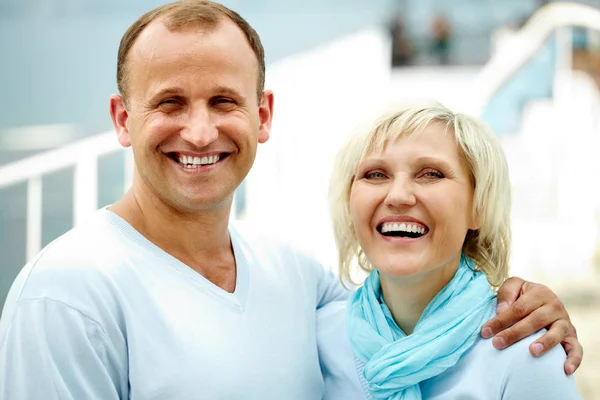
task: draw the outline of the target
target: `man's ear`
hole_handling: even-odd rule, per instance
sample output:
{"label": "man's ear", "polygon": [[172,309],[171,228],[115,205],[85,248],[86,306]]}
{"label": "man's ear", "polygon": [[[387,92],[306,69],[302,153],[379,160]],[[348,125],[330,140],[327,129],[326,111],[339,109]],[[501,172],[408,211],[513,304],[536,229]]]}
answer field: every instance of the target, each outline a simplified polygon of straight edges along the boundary
{"label": "man's ear", "polygon": [[124,147],[131,147],[131,141],[127,125],[128,114],[123,97],[120,95],[114,94],[110,96],[109,105],[109,109],[114,128],[118,138],[119,143]]}
{"label": "man's ear", "polygon": [[265,143],[269,139],[273,115],[274,97],[272,90],[267,90],[263,92],[263,93],[259,107],[259,115],[260,121],[258,141],[260,143]]}

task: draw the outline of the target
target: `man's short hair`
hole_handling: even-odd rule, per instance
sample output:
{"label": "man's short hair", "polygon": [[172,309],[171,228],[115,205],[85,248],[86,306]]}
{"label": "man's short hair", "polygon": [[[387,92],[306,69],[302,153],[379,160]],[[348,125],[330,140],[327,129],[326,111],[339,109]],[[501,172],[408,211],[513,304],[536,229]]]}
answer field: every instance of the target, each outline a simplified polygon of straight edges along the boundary
{"label": "man's short hair", "polygon": [[375,120],[361,127],[340,150],[334,162],[329,189],[329,203],[338,253],[340,277],[344,284],[358,284],[353,278],[352,270],[356,262],[363,271],[370,272],[373,267],[360,247],[350,215],[350,194],[359,163],[373,151],[384,149],[386,145],[401,137],[417,134],[432,124],[440,124],[446,133],[454,136],[460,152],[468,167],[474,191],[473,198],[473,211],[480,225],[480,229],[468,231],[461,251],[474,260],[477,268],[485,273],[492,286],[499,287],[507,277],[511,235],[510,221],[511,195],[507,161],[500,143],[490,128],[477,118],[455,113],[436,102],[423,102],[414,102],[395,106]]}
{"label": "man's short hair", "polygon": [[178,30],[193,24],[198,24],[205,30],[215,30],[224,17],[234,22],[243,32],[258,61],[258,70],[257,93],[259,103],[264,89],[265,79],[265,62],[264,49],[259,36],[246,20],[234,11],[218,3],[206,0],[180,0],[159,7],[144,14],[128,28],[121,40],[118,52],[117,69],[117,88],[125,100],[127,98],[128,82],[127,60],[132,47],[143,30],[152,22],[160,19],[169,30]]}

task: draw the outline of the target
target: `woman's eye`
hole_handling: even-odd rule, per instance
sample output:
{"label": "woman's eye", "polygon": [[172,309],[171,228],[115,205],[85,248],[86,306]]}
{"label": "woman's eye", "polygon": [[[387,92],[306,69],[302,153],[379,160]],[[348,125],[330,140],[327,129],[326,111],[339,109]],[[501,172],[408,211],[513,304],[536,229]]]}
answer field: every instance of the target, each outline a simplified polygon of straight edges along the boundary
{"label": "woman's eye", "polygon": [[380,179],[385,178],[385,176],[382,172],[378,171],[370,171],[366,173],[365,172],[364,178],[369,179]]}
{"label": "woman's eye", "polygon": [[421,175],[422,176],[426,178],[436,178],[440,179],[444,178],[444,175],[439,171],[431,169],[426,169],[428,170],[424,170]]}

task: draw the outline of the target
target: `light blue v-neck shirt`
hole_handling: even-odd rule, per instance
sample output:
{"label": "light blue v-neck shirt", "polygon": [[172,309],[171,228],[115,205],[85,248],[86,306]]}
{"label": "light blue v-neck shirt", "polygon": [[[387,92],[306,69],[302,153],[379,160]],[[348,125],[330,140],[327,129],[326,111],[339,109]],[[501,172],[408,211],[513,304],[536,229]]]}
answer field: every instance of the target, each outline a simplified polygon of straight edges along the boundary
{"label": "light blue v-neck shirt", "polygon": [[316,344],[316,310],[331,301],[346,299],[348,295],[334,276],[311,258],[257,232],[231,225],[230,232],[237,268],[237,283],[234,293],[225,292],[179,261],[151,243],[115,214],[103,208],[90,220],[57,239],[23,269],[11,289],[0,320],[0,400],[169,399],[321,399],[324,387]]}

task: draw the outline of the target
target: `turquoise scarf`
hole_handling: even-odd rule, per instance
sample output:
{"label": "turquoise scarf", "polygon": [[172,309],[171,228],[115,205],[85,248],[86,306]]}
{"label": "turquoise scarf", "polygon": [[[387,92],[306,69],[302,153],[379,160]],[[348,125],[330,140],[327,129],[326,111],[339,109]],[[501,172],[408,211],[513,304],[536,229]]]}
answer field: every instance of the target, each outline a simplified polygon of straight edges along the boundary
{"label": "turquoise scarf", "polygon": [[364,376],[368,384],[369,391],[375,399],[418,400],[422,398],[419,383],[440,374],[457,363],[460,357],[473,345],[482,325],[492,316],[495,297],[484,274],[473,270],[470,266],[474,262],[467,257],[463,256],[453,279],[439,292],[425,309],[412,334],[408,336],[397,326],[388,308],[383,302],[379,272],[374,270],[353,296],[348,307],[347,326],[351,344],[355,355],[365,363]]}

